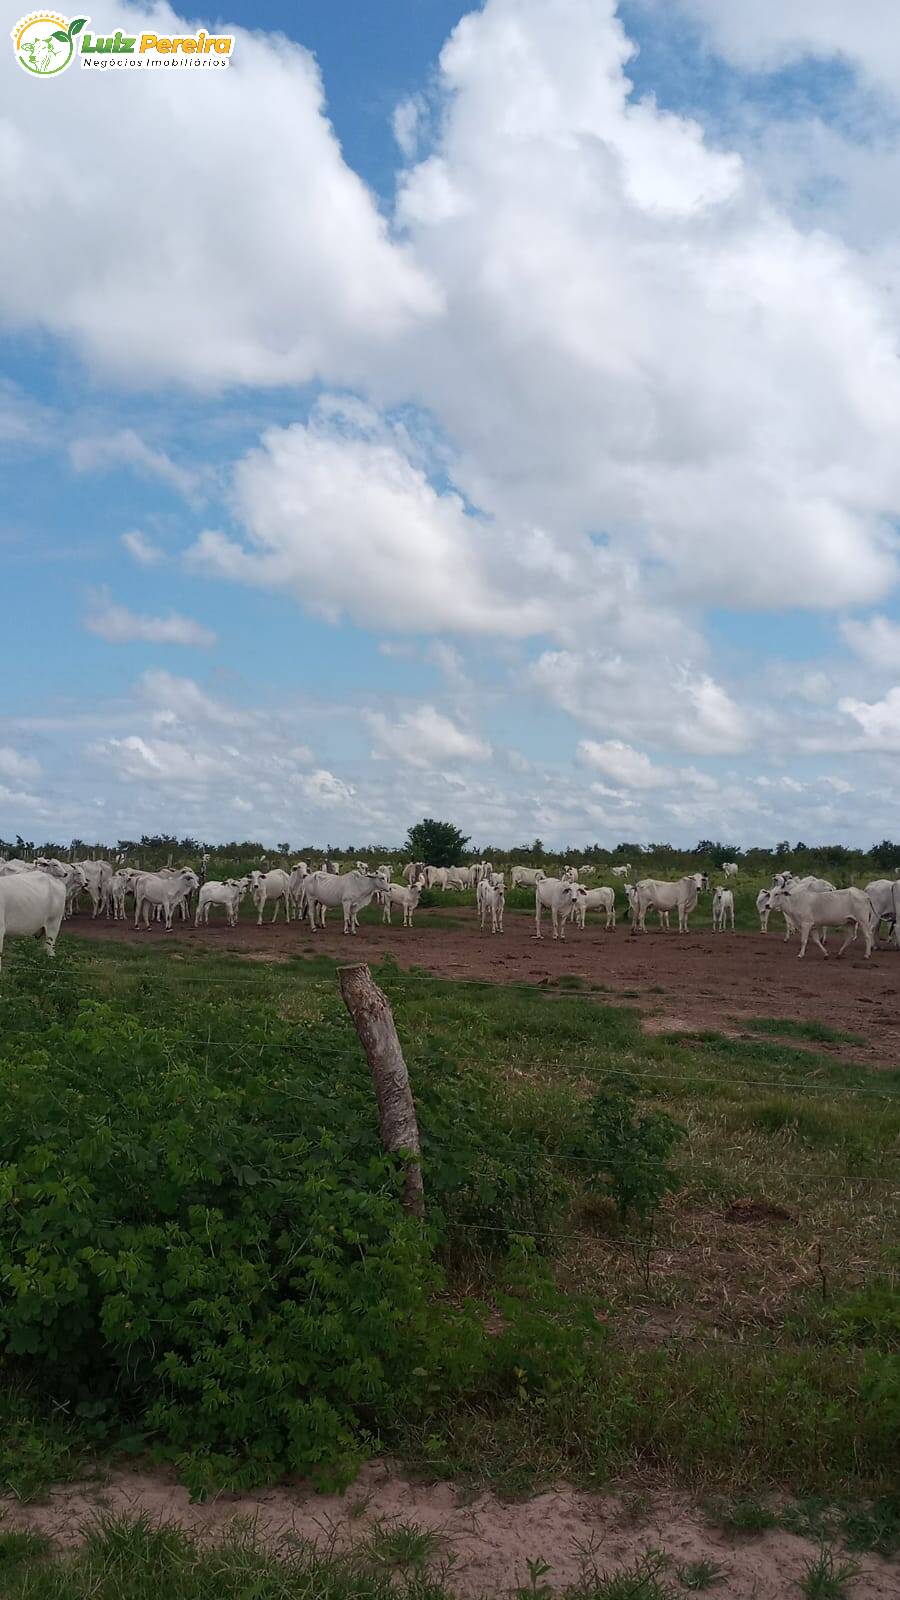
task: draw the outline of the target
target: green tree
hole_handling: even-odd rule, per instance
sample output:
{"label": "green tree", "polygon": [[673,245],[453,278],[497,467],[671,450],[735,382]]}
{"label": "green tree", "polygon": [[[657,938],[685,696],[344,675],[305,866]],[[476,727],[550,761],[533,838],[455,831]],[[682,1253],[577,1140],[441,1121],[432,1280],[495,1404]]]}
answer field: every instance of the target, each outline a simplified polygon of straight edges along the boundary
{"label": "green tree", "polygon": [[464,836],[454,824],[433,819],[426,818],[410,828],[405,846],[414,859],[423,860],[429,865],[440,866],[450,866],[458,863],[463,855],[469,842],[469,836]]}

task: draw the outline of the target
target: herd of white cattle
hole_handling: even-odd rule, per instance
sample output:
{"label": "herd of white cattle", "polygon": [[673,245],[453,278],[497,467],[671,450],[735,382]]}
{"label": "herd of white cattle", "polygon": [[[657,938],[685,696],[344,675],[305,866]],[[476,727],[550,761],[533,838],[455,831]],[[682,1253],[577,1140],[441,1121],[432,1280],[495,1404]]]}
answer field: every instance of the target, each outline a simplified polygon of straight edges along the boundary
{"label": "herd of white cattle", "polygon": [[[362,860],[346,872],[331,860],[314,869],[301,860],[288,869],[256,870],[241,878],[203,880],[191,867],[167,867],[150,871],[93,860],[70,862],[41,857],[34,860],[0,860],[0,962],[6,935],[43,935],[52,955],[61,924],[87,895],[94,918],[103,915],[119,921],[134,915],[134,927],[149,930],[152,919],[171,932],[176,914],[185,922],[193,911],[194,926],[207,925],[212,907],[222,907],[228,927],[235,927],[243,899],[249,891],[260,926],[269,903],[274,923],[283,905],[285,922],[307,918],[312,932],[325,928],[328,909],[341,909],[344,934],[357,933],[359,912],[373,901],[383,908],[383,921],[391,924],[393,910],[400,910],[404,927],[411,927],[423,889],[474,890],[480,929],[503,934],[507,876],[488,861],[457,867],[437,867],[413,861],[402,870],[403,883],[393,883],[389,865],[372,868]],[[868,959],[884,920],[900,947],[900,881],[879,879],[862,888],[839,889],[824,879],[780,872],[756,898],[761,930],[766,934],[771,911],[783,914],[787,940],[797,933],[803,958],[810,937],[826,957],[827,930],[836,926],[848,929],[838,955],[861,933]],[[514,865],[510,872],[511,888],[532,888],[535,898],[535,938],[542,938],[543,913],[548,911],[553,939],[565,940],[567,923],[584,929],[589,910],[602,914],[607,929],[616,925],[616,888],[587,886],[579,880],[594,870],[587,864],[550,876],[540,869]],[[689,916],[710,887],[707,873],[690,873],[675,881],[644,879],[629,883],[629,863],[611,869],[627,902],[633,936],[645,932],[647,914],[653,910],[666,930],[675,911],[679,933],[689,931]],[[722,883],[714,888],[711,908],[715,932],[735,931],[734,891]],[[725,862],[720,869],[726,880],[737,876],[737,863]]]}

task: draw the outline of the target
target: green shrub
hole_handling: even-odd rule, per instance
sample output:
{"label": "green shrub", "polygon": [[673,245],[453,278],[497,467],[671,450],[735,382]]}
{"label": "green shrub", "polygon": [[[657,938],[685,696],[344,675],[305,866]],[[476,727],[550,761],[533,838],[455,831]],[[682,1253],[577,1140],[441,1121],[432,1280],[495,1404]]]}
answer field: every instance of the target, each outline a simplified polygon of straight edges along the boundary
{"label": "green shrub", "polygon": [[345,1482],[380,1421],[414,1399],[432,1358],[429,1297],[437,1282],[429,1238],[403,1215],[398,1198],[399,1172],[370,1144],[366,1155],[337,1128],[316,1126],[315,1111],[288,1116],[281,1087],[262,1070],[215,1076],[171,1056],[162,1034],[100,1002],[82,1002],[73,1024],[49,1026],[44,1044],[0,1063],[5,1111],[4,1145],[15,1149],[0,1171],[0,1275],[7,1289],[0,1307],[0,1335],[5,1350],[75,1410],[81,1402],[141,1410],[198,1491],[215,1482],[251,1483],[286,1469]]}
{"label": "green shrub", "polygon": [[668,1114],[657,1110],[638,1111],[637,1106],[640,1089],[636,1081],[625,1074],[610,1073],[591,1102],[588,1129],[581,1142],[578,1154],[594,1164],[588,1180],[592,1187],[613,1196],[623,1222],[632,1211],[643,1225],[647,1223],[666,1193],[678,1187],[678,1179],[668,1160],[683,1131]]}

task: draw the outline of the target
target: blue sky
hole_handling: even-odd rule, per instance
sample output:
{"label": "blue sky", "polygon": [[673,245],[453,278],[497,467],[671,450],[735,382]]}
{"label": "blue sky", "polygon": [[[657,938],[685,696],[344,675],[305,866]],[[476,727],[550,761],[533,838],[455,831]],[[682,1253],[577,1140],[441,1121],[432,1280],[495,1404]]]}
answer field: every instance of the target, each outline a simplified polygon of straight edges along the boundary
{"label": "blue sky", "polygon": [[[385,5],[234,6],[223,20],[237,37],[227,74],[66,74],[38,84],[6,52],[0,134],[8,158],[10,235],[0,287],[0,439],[7,693],[0,714],[0,837],[114,839],[151,831],[394,844],[423,812],[451,816],[483,843],[655,840],[771,843],[784,836],[866,842],[890,833],[900,737],[900,623],[897,608],[897,254],[892,197],[900,171],[899,107],[876,0],[850,25],[812,5],[719,8],[704,0],[490,0],[481,11],[425,0]],[[172,11],[116,4],[91,24],[186,32]]]}

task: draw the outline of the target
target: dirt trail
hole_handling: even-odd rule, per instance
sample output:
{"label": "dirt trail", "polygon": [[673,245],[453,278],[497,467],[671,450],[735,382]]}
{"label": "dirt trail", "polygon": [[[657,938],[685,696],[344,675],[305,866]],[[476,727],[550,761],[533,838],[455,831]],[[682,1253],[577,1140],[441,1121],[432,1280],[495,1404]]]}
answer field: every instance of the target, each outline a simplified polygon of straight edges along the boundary
{"label": "dirt trail", "polygon": [[[147,1513],[153,1520],[178,1522],[201,1537],[220,1537],[234,1518],[251,1519],[262,1539],[274,1546],[288,1537],[310,1540],[323,1550],[347,1551],[361,1546],[379,1524],[412,1523],[442,1536],[429,1571],[437,1579],[444,1567],[446,1587],[461,1600],[502,1593],[528,1581],[527,1560],[541,1558],[550,1565],[545,1579],[556,1591],[579,1580],[586,1556],[600,1570],[626,1567],[650,1550],[664,1551],[675,1568],[704,1558],[724,1569],[722,1585],[714,1591],[735,1600],[781,1600],[793,1592],[807,1562],[818,1553],[815,1544],[780,1531],[737,1540],[708,1527],[687,1498],[667,1493],[644,1496],[637,1519],[626,1495],[585,1493],[563,1485],[525,1501],[507,1503],[486,1492],[471,1500],[449,1484],[415,1484],[400,1476],[386,1462],[370,1462],[345,1496],[315,1495],[306,1485],[281,1487],[253,1495],[226,1495],[202,1505],[191,1505],[186,1491],[160,1476],[137,1472],[115,1472],[104,1486],[61,1486],[46,1503],[27,1505],[0,1500],[5,1525],[44,1534],[63,1546],[78,1542],[85,1524],[100,1515]],[[898,1566],[867,1555],[853,1589],[854,1600],[897,1600]]]}
{"label": "dirt trail", "polygon": [[731,1031],[748,1018],[763,1016],[826,1023],[840,1031],[860,1034],[862,1044],[814,1047],[879,1066],[895,1066],[900,1060],[900,950],[878,950],[868,962],[850,951],[839,962],[811,952],[799,962],[796,943],[785,943],[780,935],[651,932],[633,939],[625,926],[607,932],[596,925],[570,933],[565,942],[533,939],[533,920],[527,915],[507,913],[505,935],[481,935],[472,912],[449,914],[443,909],[430,924],[428,911],[420,913],[414,930],[365,924],[354,939],[344,938],[335,928],[313,935],[307,925],[242,922],[233,931],[222,926],[200,929],[178,924],[170,936],[136,933],[129,924],[115,924],[81,915],[65,925],[65,935],[136,942],[159,941],[176,950],[228,951],[258,960],[318,952],[334,958],[380,960],[389,951],[403,967],[417,966],[446,978],[536,983],[577,976],[604,988],[603,998],[629,1001],[646,1012],[653,1030],[700,1028]]}

